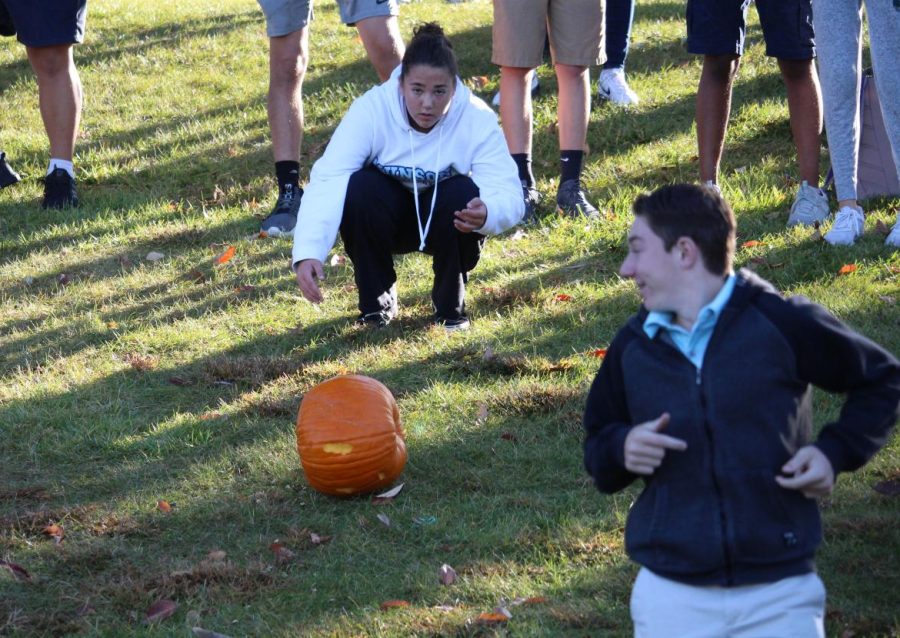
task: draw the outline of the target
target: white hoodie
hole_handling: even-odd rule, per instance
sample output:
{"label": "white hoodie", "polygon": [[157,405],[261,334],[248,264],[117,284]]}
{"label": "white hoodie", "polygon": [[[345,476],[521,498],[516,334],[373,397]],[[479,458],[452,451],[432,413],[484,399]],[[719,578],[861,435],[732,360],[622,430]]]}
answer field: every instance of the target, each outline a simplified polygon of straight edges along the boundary
{"label": "white hoodie", "polygon": [[477,232],[484,234],[498,234],[519,223],[524,215],[523,193],[516,166],[509,153],[495,114],[482,100],[474,96],[457,77],[455,92],[447,114],[427,133],[418,132],[410,125],[399,87],[399,75],[402,67],[398,66],[387,81],[371,89],[355,100],[335,131],[323,155],[314,165],[302,198],[295,229],[292,264],[311,258],[324,262],[335,241],[341,221],[348,183],[351,175],[362,168],[373,164],[382,172],[396,179],[412,192],[414,188],[412,170],[416,171],[415,188],[420,192],[433,186],[436,173],[441,180],[460,174],[470,176],[478,187],[487,211],[486,223]]}

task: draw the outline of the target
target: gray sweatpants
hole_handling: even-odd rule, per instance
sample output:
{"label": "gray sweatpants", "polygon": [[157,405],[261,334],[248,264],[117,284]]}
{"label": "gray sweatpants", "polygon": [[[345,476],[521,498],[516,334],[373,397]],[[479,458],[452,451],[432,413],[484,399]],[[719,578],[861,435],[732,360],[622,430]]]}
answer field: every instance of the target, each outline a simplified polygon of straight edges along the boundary
{"label": "gray sweatpants", "polygon": [[[859,97],[862,73],[861,63],[862,43],[862,0],[813,0],[813,17],[818,57],[819,73],[823,95],[825,123],[838,200],[856,199],[857,172],[860,131]],[[893,0],[866,0],[871,52],[877,89],[885,125],[900,179],[900,55],[900,9]]]}

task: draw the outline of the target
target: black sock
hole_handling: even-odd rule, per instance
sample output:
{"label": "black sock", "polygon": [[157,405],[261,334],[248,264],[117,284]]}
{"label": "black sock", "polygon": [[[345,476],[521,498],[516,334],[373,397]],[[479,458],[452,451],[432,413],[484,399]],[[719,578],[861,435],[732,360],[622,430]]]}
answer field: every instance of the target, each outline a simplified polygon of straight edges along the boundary
{"label": "black sock", "polygon": [[560,183],[574,179],[580,179],[584,152],[581,150],[560,150],[560,162],[561,172]]}
{"label": "black sock", "polygon": [[535,184],[535,179],[532,172],[532,160],[530,154],[525,153],[510,154],[516,164],[518,169],[519,179],[524,182],[527,187],[533,187]]}
{"label": "black sock", "polygon": [[279,161],[275,163],[275,169],[280,193],[284,193],[286,185],[290,184],[299,189],[299,161]]}

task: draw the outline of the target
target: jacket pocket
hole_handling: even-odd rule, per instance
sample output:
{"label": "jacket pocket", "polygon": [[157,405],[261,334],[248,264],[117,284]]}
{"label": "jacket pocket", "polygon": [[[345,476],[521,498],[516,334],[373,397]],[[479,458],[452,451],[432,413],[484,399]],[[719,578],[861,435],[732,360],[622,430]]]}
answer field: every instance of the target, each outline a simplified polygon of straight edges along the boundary
{"label": "jacket pocket", "polygon": [[728,489],[728,511],[735,548],[734,556],[735,562],[750,565],[775,564],[799,559],[813,554],[821,539],[821,523],[816,501],[805,497],[801,492],[782,488],[775,482],[775,472],[767,470],[754,470],[735,475]]}
{"label": "jacket pocket", "polygon": [[711,486],[701,484],[697,481],[676,481],[658,485],[654,482],[650,483],[632,508],[626,527],[626,550],[633,560],[652,569],[675,574],[679,573],[688,574],[707,572],[722,568],[724,561],[722,521],[715,493]]}

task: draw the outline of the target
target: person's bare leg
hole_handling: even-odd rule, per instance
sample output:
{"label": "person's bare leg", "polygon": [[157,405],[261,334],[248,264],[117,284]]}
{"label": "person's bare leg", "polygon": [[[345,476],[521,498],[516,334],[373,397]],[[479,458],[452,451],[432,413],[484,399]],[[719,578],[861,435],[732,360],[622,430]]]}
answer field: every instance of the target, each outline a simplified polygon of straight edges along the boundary
{"label": "person's bare leg", "polygon": [[303,134],[303,117],[302,86],[308,63],[308,27],[303,28],[284,36],[270,37],[269,64],[269,86],[267,106],[274,158],[275,162],[284,161],[298,161]]}
{"label": "person's bare leg", "polygon": [[50,157],[72,162],[75,143],[79,128],[83,97],[83,91],[79,75],[74,63],[72,44],[43,47],[26,47],[28,58],[37,78],[40,112],[50,145]]}
{"label": "person's bare leg", "polygon": [[500,74],[500,91],[503,97],[500,103],[500,116],[503,132],[506,139],[510,154],[531,153],[532,147],[532,123],[533,115],[530,88],[530,81],[532,69],[521,67],[508,67],[502,66]]}
{"label": "person's bare leg", "polygon": [[377,16],[359,21],[356,25],[359,34],[367,53],[368,58],[382,82],[387,80],[393,70],[400,64],[405,49],[396,16]]}
{"label": "person's bare leg", "polygon": [[730,111],[732,87],[739,65],[739,55],[705,55],[696,100],[696,119],[700,176],[701,182],[717,181],[719,168]]}
{"label": "person's bare leg", "polygon": [[583,150],[585,146],[586,136],[590,110],[590,96],[589,75],[586,67],[560,64],[556,64],[555,68],[558,82],[558,113],[559,146],[560,150]]}
{"label": "person's bare leg", "polygon": [[779,59],[779,65],[786,88],[792,134],[797,152],[800,177],[810,185],[817,187],[819,183],[820,145],[823,117],[821,92],[817,74],[813,60],[791,60]]}

